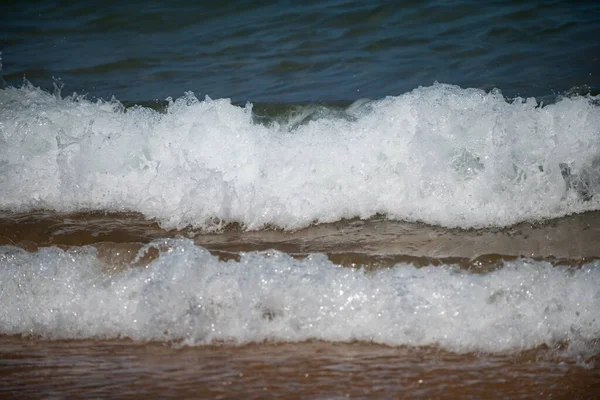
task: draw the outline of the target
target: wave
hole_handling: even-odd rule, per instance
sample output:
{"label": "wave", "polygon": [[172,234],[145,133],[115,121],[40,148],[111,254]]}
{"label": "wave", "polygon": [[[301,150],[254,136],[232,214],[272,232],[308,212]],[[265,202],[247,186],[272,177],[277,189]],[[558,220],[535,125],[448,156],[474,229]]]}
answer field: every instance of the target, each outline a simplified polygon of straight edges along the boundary
{"label": "wave", "polygon": [[300,106],[268,118],[255,114],[252,105],[235,106],[227,99],[199,99],[191,93],[170,102],[164,112],[141,106],[126,107],[118,101],[92,101],[78,95],[63,97],[27,85],[0,89],[0,209],[19,211],[42,209],[70,212],[86,210],[134,211],[156,220],[165,228],[191,227],[212,229],[225,222],[237,222],[250,230],[271,226],[294,230],[315,223],[382,214],[389,218],[462,228],[512,225],[521,221],[551,218],[600,208],[600,110],[598,96],[564,97],[549,105],[539,104],[534,98],[506,100],[498,89],[490,92],[442,84],[419,88],[400,96],[358,101],[345,108],[327,107],[316,104]]}
{"label": "wave", "polygon": [[276,251],[243,253],[239,261],[222,261],[187,239],[156,240],[142,248],[132,263],[119,266],[103,264],[94,247],[75,248],[66,251],[53,247],[30,253],[13,246],[0,246],[0,334],[37,335],[53,339],[93,339],[128,338],[138,341],[164,341],[193,345],[274,341],[294,342],[314,339],[330,341],[367,341],[390,345],[437,346],[456,352],[482,351],[490,353],[520,351],[546,345],[551,347],[567,345],[579,351],[594,353],[598,350],[593,343],[600,337],[600,321],[596,312],[600,307],[600,263],[595,261],[578,268],[554,267],[546,262],[527,260],[506,261],[503,268],[484,274],[473,274],[450,265],[418,268],[406,263],[372,271],[346,268],[333,264],[321,253],[300,260]]}

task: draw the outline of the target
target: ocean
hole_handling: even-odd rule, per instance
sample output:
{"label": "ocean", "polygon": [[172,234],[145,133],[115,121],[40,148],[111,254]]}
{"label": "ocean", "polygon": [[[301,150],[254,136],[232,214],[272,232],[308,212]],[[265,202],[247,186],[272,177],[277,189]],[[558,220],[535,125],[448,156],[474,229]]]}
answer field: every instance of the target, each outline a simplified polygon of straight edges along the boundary
{"label": "ocean", "polygon": [[430,399],[563,398],[600,399],[600,3],[589,1],[428,1],[368,2],[332,0],[319,2],[259,1],[200,3],[181,1],[83,1],[2,2],[0,11],[0,395],[6,398],[150,398],[415,398]]}

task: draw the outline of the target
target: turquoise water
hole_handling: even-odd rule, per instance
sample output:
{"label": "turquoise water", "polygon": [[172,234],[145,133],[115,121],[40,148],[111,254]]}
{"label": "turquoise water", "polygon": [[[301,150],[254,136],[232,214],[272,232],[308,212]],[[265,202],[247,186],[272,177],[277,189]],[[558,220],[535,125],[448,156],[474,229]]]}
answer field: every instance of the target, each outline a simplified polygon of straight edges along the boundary
{"label": "turquoise water", "polygon": [[597,92],[600,88],[600,2],[536,1],[426,1],[368,2],[333,0],[315,2],[261,1],[224,2],[158,1],[141,2],[40,1],[27,5],[21,2],[4,2],[0,7],[0,49],[2,56],[4,80],[10,85],[20,86],[24,76],[36,86],[51,90],[55,78],[65,85],[63,93],[86,93],[91,97],[116,98],[122,101],[141,102],[182,96],[185,91],[243,102],[291,103],[348,101],[402,94],[419,86],[431,86],[435,81],[473,88],[499,88],[505,96],[533,96],[546,98],[570,91]]}

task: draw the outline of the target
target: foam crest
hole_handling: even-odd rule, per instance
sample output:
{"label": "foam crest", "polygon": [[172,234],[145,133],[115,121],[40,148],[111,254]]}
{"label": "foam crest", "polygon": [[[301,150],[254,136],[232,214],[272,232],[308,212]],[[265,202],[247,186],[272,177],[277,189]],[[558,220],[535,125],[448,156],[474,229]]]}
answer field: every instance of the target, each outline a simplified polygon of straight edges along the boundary
{"label": "foam crest", "polygon": [[281,252],[243,253],[240,261],[223,262],[186,239],[153,242],[139,252],[141,258],[151,247],[160,250],[159,256],[145,266],[114,269],[102,264],[91,246],[64,251],[56,248],[44,248],[31,254],[15,247],[0,246],[0,334],[28,334],[58,339],[75,338],[130,338],[136,341],[172,341],[193,345],[223,342],[241,344],[250,342],[319,340],[336,341],[369,341],[391,345],[427,346],[434,345],[453,351],[509,352],[568,343],[582,352],[597,354],[593,342],[600,337],[600,264],[596,261],[577,269],[554,267],[544,262],[525,260],[507,262],[503,268],[487,274],[472,274],[450,266],[418,268],[405,264],[371,272],[334,265],[319,253],[299,261]]}
{"label": "foam crest", "polygon": [[125,108],[118,102],[92,102],[78,96],[60,98],[28,85],[0,90],[0,208],[20,211],[39,208],[67,211],[89,210],[136,211],[159,221],[165,228],[181,228],[188,225],[209,229],[218,221],[240,222],[248,229],[259,229],[269,224],[288,229],[353,217],[366,218],[378,213],[394,218],[453,227],[507,226],[524,220],[549,218],[600,208],[600,108],[595,97],[564,98],[543,108],[532,98],[507,102],[498,91],[489,92],[437,84],[396,97],[358,102],[343,112],[319,108],[320,112],[261,125],[255,121],[251,104],[240,108],[226,100],[199,100],[190,93],[170,103],[166,114],[142,107]]}

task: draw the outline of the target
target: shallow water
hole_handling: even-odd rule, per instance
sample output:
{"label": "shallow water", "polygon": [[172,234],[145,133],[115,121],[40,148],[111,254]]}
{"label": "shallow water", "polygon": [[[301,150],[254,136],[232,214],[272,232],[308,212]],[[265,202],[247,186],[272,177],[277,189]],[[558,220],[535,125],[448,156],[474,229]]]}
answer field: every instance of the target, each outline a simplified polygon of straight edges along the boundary
{"label": "shallow water", "polygon": [[[594,398],[600,386],[598,368],[598,290],[598,215],[594,213],[503,229],[455,230],[383,219],[342,221],[291,232],[276,230],[246,232],[230,225],[221,234],[198,231],[168,231],[136,214],[65,214],[39,212],[22,214],[4,213],[0,219],[1,239],[10,246],[0,247],[2,270],[0,364],[3,393],[9,397],[68,396],[81,392],[98,397],[138,398],[153,395],[230,398],[275,396],[286,398],[394,398],[402,395],[417,398],[500,398],[513,397]],[[295,260],[268,248],[294,254]],[[203,246],[217,256],[213,258],[198,246]],[[541,261],[515,258],[530,255]],[[25,253],[14,244],[33,252]]]}
{"label": "shallow water", "polygon": [[237,224],[226,225],[220,232],[208,232],[191,228],[180,230],[165,230],[157,223],[138,214],[92,213],[62,213],[39,211],[28,213],[0,212],[0,245],[17,245],[31,252],[47,246],[69,247],[91,245],[98,248],[102,257],[116,257],[123,262],[131,261],[144,244],[159,239],[185,237],[223,259],[235,259],[243,252],[276,250],[298,257],[305,257],[313,253],[324,253],[336,264],[377,268],[408,262],[421,266],[432,264],[451,263],[464,268],[483,271],[498,267],[503,260],[513,260],[519,257],[548,261],[555,264],[578,265],[600,258],[600,214],[593,212],[540,222],[523,223],[506,228],[497,228],[462,230],[391,220],[383,217],[365,220],[355,219],[315,225],[295,231],[272,229],[257,231],[245,231]]}
{"label": "shallow water", "polygon": [[[39,212],[22,214],[5,212],[0,220],[0,238],[7,244],[20,246],[35,253],[21,253],[14,247],[2,247],[2,302],[0,352],[2,391],[8,397],[69,396],[80,392],[99,397],[139,398],[154,395],[231,398],[244,397],[324,398],[341,397],[504,398],[508,396],[593,398],[600,384],[597,368],[597,328],[585,328],[597,319],[597,284],[560,293],[555,291],[564,284],[581,285],[597,276],[598,267],[588,264],[598,257],[597,214],[585,214],[548,222],[497,229],[463,231],[380,219],[343,221],[292,232],[277,230],[245,232],[232,225],[219,234],[196,231],[168,231],[136,214],[63,214]],[[582,280],[552,269],[565,267],[535,266],[546,271],[531,281],[531,262],[512,267],[504,264],[527,253],[563,265],[583,265]],[[170,258],[169,251],[197,251],[191,243],[169,242],[161,237],[185,235],[227,261],[244,263],[244,269],[227,272],[230,267],[199,254],[189,259]],[[490,280],[477,290],[488,291],[488,301],[474,300],[483,311],[469,311],[469,304],[454,303],[464,296],[472,302],[478,294],[470,289],[460,296],[463,285],[479,285],[477,276]],[[361,265],[366,271],[339,275],[309,253],[326,253],[332,262],[347,265],[348,272]],[[300,258],[295,268],[283,254],[268,251],[265,258],[247,252],[275,248]],[[468,315],[459,316],[455,327],[434,314],[460,310]],[[274,269],[255,280],[249,274],[275,257]],[[552,336],[521,343],[547,322]],[[360,319],[378,312],[388,313],[386,319],[365,324]],[[410,265],[438,265],[420,278]],[[211,263],[217,268],[205,287],[201,276]],[[346,300],[341,291],[356,299],[349,312],[341,312]],[[450,261],[467,272],[458,276],[445,269]],[[468,326],[486,317],[491,330],[482,326],[471,331]],[[433,315],[427,309],[435,297],[442,299]],[[45,246],[58,246],[69,251],[66,258]],[[305,268],[322,275],[309,283]],[[380,280],[370,276],[367,270],[387,272]],[[229,304],[238,294],[247,293],[238,305]],[[247,303],[249,319],[237,313]],[[390,325],[386,320],[399,312],[400,319]],[[456,280],[451,291],[445,293],[444,285]],[[262,307],[255,318],[250,304]],[[326,325],[310,329],[325,316]],[[208,337],[204,326],[212,324],[214,330]],[[208,300],[191,313],[203,296]],[[202,322],[202,316],[214,315],[212,321]],[[418,280],[425,277],[429,282],[422,288]],[[412,318],[410,325],[402,326],[402,319]],[[138,311],[123,315],[123,307]],[[219,346],[196,345],[216,341]],[[491,279],[494,270],[505,274]],[[394,295],[397,284],[406,287]],[[358,300],[378,293],[372,300]],[[144,251],[144,243],[156,243]],[[569,329],[577,335],[563,336]],[[288,300],[284,290],[294,293]],[[80,340],[56,341],[73,337]],[[541,291],[535,288],[541,278]],[[286,273],[283,281],[276,275]]]}
{"label": "shallow water", "polygon": [[259,344],[233,348],[224,346],[174,349],[160,345],[137,345],[125,342],[92,342],[88,341],[46,342],[4,337],[0,341],[0,393],[9,396],[18,393],[20,398],[77,396],[84,392],[87,396],[136,399],[151,396],[186,398],[306,398],[321,399],[344,398],[397,398],[401,397],[446,399],[563,398],[594,399],[600,388],[600,375],[597,368],[556,362],[543,348],[518,355],[455,354],[430,348],[419,349],[380,346],[361,343],[340,343],[308,342],[275,345]]}

